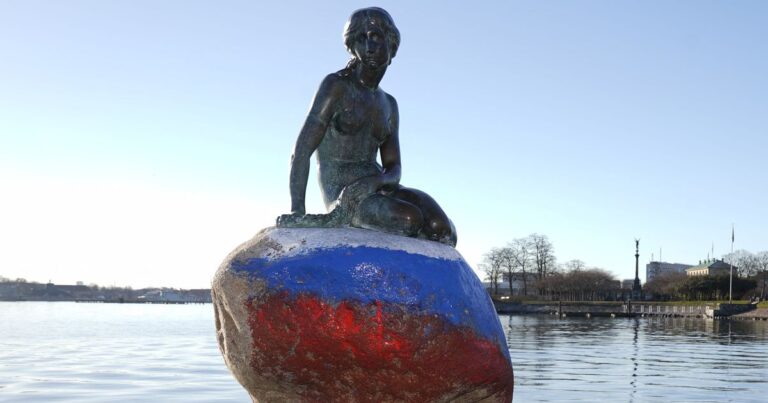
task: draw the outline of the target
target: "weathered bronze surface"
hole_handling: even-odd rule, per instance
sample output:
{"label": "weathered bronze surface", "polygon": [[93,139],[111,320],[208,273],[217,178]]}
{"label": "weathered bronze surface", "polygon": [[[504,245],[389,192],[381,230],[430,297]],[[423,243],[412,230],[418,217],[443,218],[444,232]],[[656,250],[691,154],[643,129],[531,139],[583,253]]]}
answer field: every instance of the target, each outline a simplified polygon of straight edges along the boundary
{"label": "weathered bronze surface", "polygon": [[[398,134],[399,119],[396,99],[378,87],[400,44],[400,35],[390,15],[384,9],[373,7],[355,11],[347,22],[344,32],[344,43],[352,58],[344,69],[326,76],[322,82],[295,145],[290,174],[291,213],[282,215],[277,220],[277,227],[341,227],[350,226],[433,240],[455,246],[457,238],[455,227],[434,199],[421,190],[400,186],[401,164]],[[310,157],[314,152],[317,159],[321,189],[328,214],[305,214],[305,199]],[[376,161],[379,153],[381,164]]]}

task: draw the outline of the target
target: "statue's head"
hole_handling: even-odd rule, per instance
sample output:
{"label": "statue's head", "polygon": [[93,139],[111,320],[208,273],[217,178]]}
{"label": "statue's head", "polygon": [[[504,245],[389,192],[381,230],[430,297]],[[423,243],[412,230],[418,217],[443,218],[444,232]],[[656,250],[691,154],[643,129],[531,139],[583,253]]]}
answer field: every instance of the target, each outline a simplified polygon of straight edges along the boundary
{"label": "statue's head", "polygon": [[356,61],[365,62],[364,60],[360,60],[367,42],[376,44],[376,41],[381,41],[380,45],[386,47],[388,60],[385,61],[388,65],[395,56],[400,43],[400,34],[392,18],[384,9],[376,7],[371,7],[357,10],[351,15],[345,26],[343,35],[344,43],[348,51]]}

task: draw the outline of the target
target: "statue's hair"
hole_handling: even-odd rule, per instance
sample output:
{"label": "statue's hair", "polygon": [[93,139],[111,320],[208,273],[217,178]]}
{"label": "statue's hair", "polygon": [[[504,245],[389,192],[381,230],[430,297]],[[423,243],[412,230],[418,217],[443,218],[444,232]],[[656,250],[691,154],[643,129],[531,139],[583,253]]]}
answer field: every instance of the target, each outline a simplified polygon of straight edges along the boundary
{"label": "statue's hair", "polygon": [[353,49],[355,41],[359,40],[359,36],[365,33],[366,22],[374,18],[379,20],[383,23],[382,27],[387,37],[390,50],[390,59],[394,58],[397,52],[400,42],[400,34],[392,18],[387,11],[378,7],[370,7],[356,10],[352,13],[345,25],[343,36],[345,46],[352,57],[347,66],[343,71],[352,69],[358,62],[354,54]]}

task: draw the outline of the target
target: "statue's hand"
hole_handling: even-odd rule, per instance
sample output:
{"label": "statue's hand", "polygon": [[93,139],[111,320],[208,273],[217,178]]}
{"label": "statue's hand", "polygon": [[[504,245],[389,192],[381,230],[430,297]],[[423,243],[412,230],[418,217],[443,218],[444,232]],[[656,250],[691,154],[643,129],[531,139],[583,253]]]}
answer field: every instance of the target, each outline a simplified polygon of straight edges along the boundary
{"label": "statue's hand", "polygon": [[368,176],[360,179],[345,187],[340,194],[339,198],[341,206],[347,209],[354,208],[363,200],[367,197],[377,192],[382,185],[382,182],[380,176]]}
{"label": "statue's hand", "polygon": [[293,227],[299,224],[304,214],[291,213],[289,214],[283,214],[279,216],[276,221],[276,227]]}
{"label": "statue's hand", "polygon": [[293,213],[280,215],[277,219],[276,226],[282,228],[323,228],[338,227],[344,224],[347,217],[345,216],[339,211],[334,210],[327,214],[297,214]]}
{"label": "statue's hand", "polygon": [[303,200],[297,200],[292,200],[291,214],[284,214],[279,216],[276,221],[276,227],[293,227],[297,226],[305,215],[305,208]]}

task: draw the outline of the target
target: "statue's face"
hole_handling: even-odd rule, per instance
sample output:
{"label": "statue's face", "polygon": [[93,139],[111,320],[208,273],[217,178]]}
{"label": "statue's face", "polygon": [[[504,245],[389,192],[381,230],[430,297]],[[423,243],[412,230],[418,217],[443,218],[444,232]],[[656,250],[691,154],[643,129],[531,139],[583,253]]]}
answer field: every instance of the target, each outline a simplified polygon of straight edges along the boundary
{"label": "statue's face", "polygon": [[386,33],[382,28],[382,23],[377,19],[373,18],[365,23],[365,28],[355,41],[353,51],[356,58],[366,67],[376,69],[386,67],[391,62],[391,53]]}

